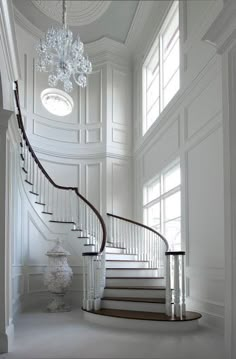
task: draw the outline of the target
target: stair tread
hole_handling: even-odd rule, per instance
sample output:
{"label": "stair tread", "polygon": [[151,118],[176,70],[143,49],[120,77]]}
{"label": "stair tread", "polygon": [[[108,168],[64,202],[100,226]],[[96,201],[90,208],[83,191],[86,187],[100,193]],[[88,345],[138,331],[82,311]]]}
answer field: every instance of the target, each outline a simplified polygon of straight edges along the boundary
{"label": "stair tread", "polygon": [[[106,259],[106,262],[121,262],[130,263],[128,262],[141,263],[139,262],[144,263],[148,263],[148,261],[136,261],[135,259],[131,260],[131,259],[126,260],[120,259]],[[151,268],[142,268],[145,269],[153,269]],[[123,268],[118,268],[121,269]],[[133,269],[135,269],[134,267]]]}
{"label": "stair tread", "polygon": [[[121,268],[114,268],[108,267],[105,269],[112,270],[157,270],[160,268],[143,268],[135,267],[133,268],[129,267],[123,268],[125,267]],[[127,262],[129,261],[124,261]]]}
{"label": "stair tread", "polygon": [[95,311],[89,311],[89,312],[100,315],[115,317],[130,319],[144,320],[157,321],[189,321],[196,320],[202,317],[200,313],[187,311],[185,315],[181,318],[180,318],[173,316],[168,316],[164,313],[153,312],[133,311],[129,310],[111,309],[104,309],[106,308]]}
{"label": "stair tread", "polygon": [[119,301],[138,302],[153,303],[164,304],[165,302],[165,298],[154,298],[130,297],[103,297],[102,300]]}
{"label": "stair tread", "polygon": [[123,279],[121,280],[126,279],[164,279],[164,277],[114,277],[106,276],[106,279]]}
{"label": "stair tread", "polygon": [[128,289],[133,290],[164,290],[167,289],[163,286],[155,286],[151,287],[153,286],[148,287],[140,286],[133,287],[121,286],[108,286],[104,288],[107,289],[113,289],[130,290]]}
{"label": "stair tread", "polygon": [[74,224],[74,222],[69,221],[65,221],[53,220],[48,221],[52,223],[57,223],[70,224]]}
{"label": "stair tread", "polygon": [[135,256],[138,254],[134,253],[130,254],[131,253],[111,253],[113,252],[110,253],[106,252],[106,254],[114,254],[116,256],[121,256],[119,255],[126,256]]}

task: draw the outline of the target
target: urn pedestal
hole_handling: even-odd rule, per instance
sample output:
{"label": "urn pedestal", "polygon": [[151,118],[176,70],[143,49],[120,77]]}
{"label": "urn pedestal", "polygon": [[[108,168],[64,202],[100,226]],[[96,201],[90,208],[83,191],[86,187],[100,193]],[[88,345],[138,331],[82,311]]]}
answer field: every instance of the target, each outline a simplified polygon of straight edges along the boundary
{"label": "urn pedestal", "polygon": [[72,270],[68,264],[67,257],[71,254],[62,247],[60,239],[58,240],[55,246],[49,251],[45,254],[48,256],[48,265],[45,271],[44,276],[44,283],[52,294],[52,301],[48,304],[47,309],[50,312],[61,312],[70,311],[72,308],[64,303],[64,297],[67,290],[71,283],[73,274]]}

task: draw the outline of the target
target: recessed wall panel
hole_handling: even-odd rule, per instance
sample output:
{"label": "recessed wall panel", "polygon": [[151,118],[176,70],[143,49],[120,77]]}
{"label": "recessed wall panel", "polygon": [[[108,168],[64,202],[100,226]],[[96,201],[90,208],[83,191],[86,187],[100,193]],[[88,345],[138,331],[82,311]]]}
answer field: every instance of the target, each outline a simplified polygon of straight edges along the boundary
{"label": "recessed wall panel", "polygon": [[45,255],[49,248],[49,243],[51,244],[40,230],[36,224],[32,220],[30,216],[28,219],[28,261],[27,265],[47,265],[47,256]]}
{"label": "recessed wall panel", "polygon": [[100,128],[96,128],[94,129],[90,129],[86,130],[86,143],[100,143],[101,141],[101,130]]}
{"label": "recessed wall panel", "polygon": [[50,139],[51,139],[58,142],[77,143],[78,143],[78,131],[76,130],[69,130],[65,128],[65,129],[54,126],[47,125],[47,124],[34,119],[33,122],[33,134],[43,138]]}
{"label": "recessed wall panel", "polygon": [[100,123],[101,121],[101,71],[97,71],[95,72],[94,72],[88,76],[88,82],[86,90],[86,122],[87,124],[91,124]]}
{"label": "recessed wall panel", "polygon": [[179,122],[175,121],[155,143],[156,144],[146,151],[143,157],[143,170],[144,182],[152,178],[157,175],[162,168],[167,159],[171,157],[178,150],[179,146]]}
{"label": "recessed wall panel", "polygon": [[194,134],[216,115],[221,109],[221,96],[222,96],[221,92],[220,79],[217,75],[208,85],[204,90],[197,90],[197,93],[193,100],[186,107],[187,134],[189,138]]}
{"label": "recessed wall panel", "polygon": [[187,203],[188,231],[186,238],[189,250],[189,265],[195,267],[204,267],[215,268],[224,266],[224,208],[223,159],[222,129],[218,129],[197,145],[188,152],[187,161]]}
{"label": "recessed wall panel", "polygon": [[123,144],[127,144],[128,140],[128,136],[127,129],[126,130],[116,129],[118,128],[113,128],[112,131],[112,140],[114,143]]}
{"label": "recessed wall panel", "polygon": [[63,186],[67,186],[71,187],[72,186],[77,187],[79,184],[78,176],[79,174],[78,167],[77,165],[61,163],[56,163],[52,161],[42,160],[41,161],[41,162],[48,173],[54,181],[58,184]]}
{"label": "recessed wall panel", "polygon": [[113,123],[121,124],[123,125],[127,123],[128,119],[128,114],[127,112],[128,108],[127,104],[128,98],[127,99],[128,94],[127,89],[127,74],[117,70],[113,70],[113,90],[112,94],[113,94],[112,102],[113,114],[112,119]]}
{"label": "recessed wall panel", "polygon": [[101,163],[94,163],[92,164],[87,164],[86,167],[86,197],[99,211],[101,208]]}

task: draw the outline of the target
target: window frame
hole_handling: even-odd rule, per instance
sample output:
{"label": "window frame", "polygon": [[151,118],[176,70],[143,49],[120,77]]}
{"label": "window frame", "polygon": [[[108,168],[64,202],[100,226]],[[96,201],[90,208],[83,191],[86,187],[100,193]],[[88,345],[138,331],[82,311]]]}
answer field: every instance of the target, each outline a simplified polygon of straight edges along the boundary
{"label": "window frame", "polygon": [[[163,36],[168,26],[173,18],[176,11],[178,11],[178,29],[171,38],[169,42],[171,42],[175,37],[177,32],[180,32],[180,7],[179,0],[174,0],[168,9],[167,13],[162,24],[161,25],[157,35],[154,42],[151,47],[142,66],[142,132],[143,136],[152,126],[157,120],[160,116],[163,111],[179,91],[180,89],[180,33],[176,40],[172,45],[172,47],[169,51],[168,55],[164,60],[163,51]],[[158,49],[159,76],[159,95],[157,99],[153,103],[151,107],[148,112],[147,105],[147,97],[148,89],[150,89],[150,83],[147,87],[147,70],[149,65],[157,50]],[[171,76],[168,81],[164,87],[164,63],[173,49],[177,41],[179,41],[179,64],[177,69]],[[164,91],[176,74],[178,71],[179,73],[178,77],[179,85],[178,89],[175,93],[167,103],[165,106],[164,101]],[[149,126],[148,124],[148,113],[151,109],[158,101],[159,103],[159,109],[157,117],[152,122]]]}
{"label": "window frame", "polygon": [[[180,233],[182,233],[182,217],[181,192],[182,188],[181,183],[181,170],[180,159],[177,159],[163,169],[154,177],[149,181],[144,184],[143,189],[143,220],[145,224],[149,226],[148,219],[148,209],[156,204],[160,203],[160,221],[159,228],[158,233],[159,232],[165,236],[165,224],[172,221],[176,220],[180,220]],[[177,193],[180,193],[180,216],[178,217],[167,220],[165,220],[164,200]],[[178,166],[180,170],[180,184],[165,192],[164,189],[164,177],[167,173],[171,171],[171,169]],[[147,192],[149,187],[154,184],[159,180],[160,182],[160,192],[159,196],[149,201],[147,200],[148,198]],[[180,247],[182,244],[180,242]],[[153,227],[155,230],[154,226]],[[181,237],[182,238],[182,234]]]}

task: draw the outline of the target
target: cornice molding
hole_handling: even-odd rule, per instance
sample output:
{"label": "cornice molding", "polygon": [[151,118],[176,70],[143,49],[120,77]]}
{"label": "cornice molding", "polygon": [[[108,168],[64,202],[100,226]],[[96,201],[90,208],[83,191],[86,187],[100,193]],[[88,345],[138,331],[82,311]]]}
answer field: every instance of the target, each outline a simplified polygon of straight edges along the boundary
{"label": "cornice molding", "polygon": [[80,154],[76,153],[66,153],[64,154],[60,153],[50,150],[44,150],[43,148],[33,145],[34,150],[38,156],[42,155],[61,159],[74,160],[88,160],[99,159],[99,160],[107,158],[112,158],[122,160],[129,160],[133,157],[130,155],[124,154],[120,154],[109,152],[103,152],[105,151],[91,153],[89,154],[85,152],[82,154],[81,152]]}
{"label": "cornice molding", "polygon": [[219,54],[224,53],[236,40],[236,4],[235,0],[230,0],[225,2],[223,8],[214,21],[204,36],[203,40],[215,46]]}
{"label": "cornice molding", "polygon": [[106,37],[104,37],[92,43],[85,44],[85,48],[88,53],[89,57],[93,58],[93,59],[95,63],[100,62],[112,62],[119,63],[122,65],[127,65],[130,63],[131,59],[131,54],[129,48],[124,44]]}
{"label": "cornice molding", "polygon": [[14,15],[15,21],[17,24],[18,25],[26,31],[33,37],[37,40],[43,37],[44,33],[30,22],[25,16],[23,16],[21,12],[15,7],[14,8]]}
{"label": "cornice molding", "polygon": [[145,24],[147,19],[147,17],[153,5],[154,1],[139,1],[139,3],[135,14],[131,25],[127,36],[125,41],[125,45],[129,48],[133,49],[136,45],[138,39],[142,28]]}

